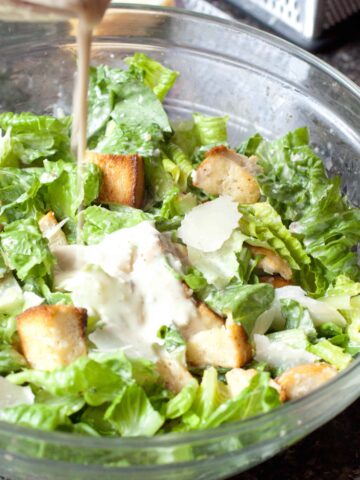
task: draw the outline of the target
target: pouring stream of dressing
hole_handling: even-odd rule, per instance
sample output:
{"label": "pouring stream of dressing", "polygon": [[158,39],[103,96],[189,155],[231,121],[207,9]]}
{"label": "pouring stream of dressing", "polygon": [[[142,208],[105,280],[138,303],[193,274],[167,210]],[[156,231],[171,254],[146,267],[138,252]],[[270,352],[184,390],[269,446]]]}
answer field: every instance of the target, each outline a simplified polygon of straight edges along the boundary
{"label": "pouring stream of dressing", "polygon": [[[2,0],[0,4],[0,19],[12,21],[43,21],[60,20],[73,17],[77,17],[79,21],[77,37],[78,55],[78,63],[77,76],[73,99],[73,117],[71,145],[73,151],[77,158],[78,172],[78,190],[82,191],[82,170],[87,144],[87,116],[88,112],[87,101],[92,34],[94,28],[102,19],[110,0],[57,0],[55,7],[53,0]],[[78,226],[77,240],[80,244],[82,224],[80,219]]]}

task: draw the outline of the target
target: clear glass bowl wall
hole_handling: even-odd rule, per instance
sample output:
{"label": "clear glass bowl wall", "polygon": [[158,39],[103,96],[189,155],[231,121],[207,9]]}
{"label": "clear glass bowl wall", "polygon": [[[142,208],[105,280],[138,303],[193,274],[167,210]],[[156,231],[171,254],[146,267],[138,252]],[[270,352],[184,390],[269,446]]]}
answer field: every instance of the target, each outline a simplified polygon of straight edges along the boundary
{"label": "clear glass bowl wall", "polygon": [[[314,57],[283,41],[254,29],[233,22],[172,10],[114,7],[107,14],[103,24],[96,30],[92,62],[121,66],[124,57],[135,52],[145,52],[180,72],[181,76],[166,102],[166,108],[172,118],[187,118],[194,111],[212,115],[229,115],[230,141],[236,145],[247,136],[257,131],[269,138],[281,135],[291,129],[305,125],[309,126],[314,146],[325,160],[330,174],[342,173],[344,189],[353,203],[360,204],[360,191],[357,187],[360,179],[360,90],[347,79]],[[65,434],[38,432],[0,423],[0,473],[14,479],[80,479],[116,478],[169,480],[178,479],[222,478],[255,465],[298,440],[340,412],[360,395],[360,365],[359,360],[336,379],[304,399],[289,404],[269,414],[239,423],[229,424],[213,430],[188,434],[175,434],[149,439],[123,439],[79,437]],[[51,114],[71,111],[71,99],[76,61],[74,22],[55,24],[0,24],[0,111],[28,111]]]}

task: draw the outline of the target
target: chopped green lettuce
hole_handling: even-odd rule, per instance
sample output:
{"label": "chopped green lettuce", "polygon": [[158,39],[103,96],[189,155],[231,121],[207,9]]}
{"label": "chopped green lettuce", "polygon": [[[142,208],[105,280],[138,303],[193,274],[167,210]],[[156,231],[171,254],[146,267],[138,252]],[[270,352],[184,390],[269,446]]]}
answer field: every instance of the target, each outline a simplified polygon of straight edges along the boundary
{"label": "chopped green lettuce", "polygon": [[200,426],[201,429],[208,428],[214,428],[226,422],[242,420],[246,418],[270,411],[280,405],[279,392],[269,385],[270,374],[266,372],[260,372],[251,381],[249,386],[240,393],[239,395],[224,402],[219,405],[216,410],[211,413]]}
{"label": "chopped green lettuce", "polygon": [[27,367],[27,363],[24,357],[11,346],[4,344],[0,346],[0,375],[8,374],[12,372],[15,372]]}
{"label": "chopped green lettuce", "polygon": [[98,243],[103,239],[106,234],[110,234],[117,230],[124,228],[128,228],[137,225],[143,221],[151,219],[151,217],[142,211],[134,208],[123,205],[117,206],[115,211],[111,211],[103,207],[93,205],[84,210],[81,214],[83,221],[82,237],[84,242],[89,245]]}
{"label": "chopped green lettuce", "polygon": [[17,275],[21,280],[25,280],[30,277],[43,277],[51,274],[54,263],[54,259],[49,249],[47,240],[43,238],[38,226],[37,222],[31,219],[26,219],[13,222],[5,227],[2,233],[0,233],[0,241],[6,263],[10,269],[15,270]]}
{"label": "chopped green lettuce", "polygon": [[[146,137],[149,133],[148,129],[153,129],[155,124],[163,132],[171,132],[171,128],[166,114],[159,100],[149,87],[142,82],[141,76],[132,71],[126,71],[106,66],[100,66],[90,70],[89,99],[89,112],[88,135],[90,147],[96,150],[99,142],[105,134],[107,124],[111,119],[120,129],[116,129],[121,139],[125,136],[130,137],[130,132],[135,131],[138,138],[141,133]],[[115,153],[130,153],[119,151]]]}
{"label": "chopped green lettuce", "polygon": [[27,383],[43,389],[52,395],[57,396],[78,396],[91,406],[97,406],[115,399],[125,387],[126,383],[122,377],[113,371],[110,365],[96,361],[88,357],[81,357],[73,363],[65,367],[58,368],[50,372],[34,370],[28,370],[8,376],[8,380],[19,385]]}
{"label": "chopped green lettuce", "polygon": [[35,163],[41,163],[45,159],[71,161],[72,157],[70,149],[70,120],[68,117],[62,118],[56,118],[48,116],[42,116],[29,113],[22,113],[18,114],[7,112],[0,114],[0,129],[6,132],[6,141],[9,142],[7,146],[3,146],[3,154],[0,153],[0,166],[16,166],[20,163],[23,165],[29,165]]}
{"label": "chopped green lettuce", "polygon": [[300,270],[302,266],[310,263],[310,259],[304,250],[301,244],[289,231],[283,224],[281,218],[268,202],[262,202],[249,205],[240,205],[239,210],[242,214],[239,224],[242,232],[250,237],[248,243],[256,245],[265,246],[273,250],[290,265],[291,269]]}
{"label": "chopped green lettuce", "polygon": [[124,60],[130,67],[130,71],[135,71],[137,75],[142,77],[145,84],[150,87],[161,102],[165,97],[174,84],[179,74],[178,72],[165,67],[161,64],[142,53],[135,53],[132,57],[128,57]]}
{"label": "chopped green lettuce", "polygon": [[215,145],[223,144],[227,144],[227,126],[228,116],[218,117],[206,116],[199,113],[194,113],[193,116],[194,125],[196,134],[199,142],[199,146],[209,147]]}
{"label": "chopped green lettuce", "polygon": [[274,290],[272,286],[268,284],[243,285],[238,283],[230,284],[222,290],[212,290],[203,297],[204,301],[208,304],[211,309],[220,314],[225,316],[231,314],[234,322],[239,323],[243,326],[249,336],[252,334],[257,318],[264,312],[269,309],[274,299]]}
{"label": "chopped green lettuce", "polygon": [[285,326],[286,330],[293,329],[300,329],[307,335],[311,337],[316,336],[317,333],[310,315],[309,309],[302,305],[298,301],[288,298],[284,298],[280,300],[281,309],[281,313],[285,321]]}
{"label": "chopped green lettuce", "polygon": [[119,397],[115,399],[106,412],[104,418],[111,423],[116,430],[123,436],[149,436],[153,435],[160,429],[164,422],[164,417],[157,411],[153,408],[143,389],[136,385],[129,385]]}
{"label": "chopped green lettuce", "polygon": [[322,339],[317,343],[308,347],[308,350],[312,353],[318,356],[324,360],[328,363],[334,366],[339,370],[342,370],[348,366],[352,361],[352,356],[348,353],[344,352],[344,349],[338,346],[333,344],[328,340]]}
{"label": "chopped green lettuce", "polygon": [[187,384],[180,392],[167,403],[165,415],[167,419],[173,419],[178,418],[182,416],[188,412],[193,404],[199,387],[198,383],[196,379],[191,379]]}

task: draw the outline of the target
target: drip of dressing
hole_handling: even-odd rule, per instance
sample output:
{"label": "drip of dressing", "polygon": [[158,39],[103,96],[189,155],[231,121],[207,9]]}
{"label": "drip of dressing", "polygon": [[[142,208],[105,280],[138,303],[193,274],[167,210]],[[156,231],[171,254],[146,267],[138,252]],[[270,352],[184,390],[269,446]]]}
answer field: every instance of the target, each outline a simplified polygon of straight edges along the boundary
{"label": "drip of dressing", "polygon": [[[110,0],[56,0],[56,6],[54,0],[2,0],[0,4],[0,19],[12,21],[47,21],[63,19],[73,17],[77,17],[79,21],[77,35],[78,57],[78,65],[77,78],[74,92],[73,101],[72,149],[77,158],[78,172],[78,189],[82,191],[82,166],[84,161],[87,142],[87,98],[89,77],[90,57],[93,30],[101,21]],[[82,226],[80,222],[77,235],[79,241]]]}

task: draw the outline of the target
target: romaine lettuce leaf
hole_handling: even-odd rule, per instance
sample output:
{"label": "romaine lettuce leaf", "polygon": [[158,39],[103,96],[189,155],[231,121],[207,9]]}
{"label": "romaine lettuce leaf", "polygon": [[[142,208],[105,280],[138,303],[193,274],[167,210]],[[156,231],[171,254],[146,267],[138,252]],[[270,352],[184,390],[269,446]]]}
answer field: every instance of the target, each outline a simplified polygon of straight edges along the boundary
{"label": "romaine lettuce leaf", "polygon": [[[337,199],[332,203],[329,197],[331,192],[327,196],[319,200],[317,204],[308,209],[300,219],[290,225],[290,230],[302,239],[307,253],[318,260],[327,269],[326,275],[330,283],[340,274],[344,274],[355,280],[360,279],[360,271],[357,254],[352,248],[357,245],[360,240],[360,209],[346,206],[345,201],[341,201]],[[339,195],[339,186],[335,186],[335,197]]]}
{"label": "romaine lettuce leaf", "polygon": [[73,363],[65,367],[58,368],[50,372],[34,370],[29,370],[10,375],[6,378],[12,382],[19,385],[29,383],[43,389],[51,394],[55,396],[77,396],[84,399],[87,404],[93,406],[97,406],[115,399],[122,391],[126,387],[126,382],[121,376],[114,372],[108,364],[98,362],[88,357],[81,357]]}
{"label": "romaine lettuce leaf", "polygon": [[[239,225],[242,232],[252,238],[259,241],[260,245],[267,246],[273,250],[290,265],[291,269],[299,270],[305,265],[310,263],[310,259],[304,250],[301,244],[289,231],[282,222],[281,218],[271,205],[267,201],[250,205],[240,205],[239,210],[242,214]],[[248,243],[257,244],[249,238]]]}
{"label": "romaine lettuce leaf", "polygon": [[42,184],[41,179],[42,169],[35,168],[31,169],[9,168],[0,168],[0,196],[1,200],[0,209],[0,217],[3,223],[7,223],[24,218],[36,217],[39,211],[45,211],[44,201],[38,194]]}
{"label": "romaine lettuce leaf", "polygon": [[168,159],[165,158],[163,161],[164,168],[169,172],[169,167],[165,166],[167,165],[166,160],[170,160],[174,164],[178,167],[179,173],[176,180],[173,176],[175,182],[183,192],[187,191],[187,184],[188,178],[194,168],[190,160],[184,152],[179,146],[174,143],[170,142],[164,148],[166,154]]}
{"label": "romaine lettuce leaf", "polygon": [[9,345],[0,345],[0,374],[2,375],[7,374],[18,371],[26,367],[27,363],[24,357],[11,346]]}
{"label": "romaine lettuce leaf", "polygon": [[228,116],[220,117],[205,116],[199,113],[194,113],[193,117],[195,132],[197,136],[199,146],[209,147],[216,145],[223,144],[227,144],[227,126]]}
{"label": "romaine lettuce leaf", "polygon": [[132,57],[128,57],[123,61],[130,66],[130,71],[135,71],[137,75],[142,77],[145,84],[150,87],[161,102],[164,99],[169,90],[171,89],[179,75],[177,71],[172,70],[165,67],[161,64],[142,53],[135,53]]}
{"label": "romaine lettuce leaf", "polygon": [[279,394],[274,388],[269,385],[270,374],[266,372],[260,372],[251,381],[250,385],[237,396],[226,401],[220,404],[217,409],[210,414],[200,426],[201,429],[210,428],[214,428],[226,422],[241,420],[272,410],[280,405]]}
{"label": "romaine lettuce leaf", "polygon": [[92,163],[85,164],[82,168],[82,180],[81,182],[83,189],[82,193],[79,187],[78,173],[76,164],[65,163],[61,161],[55,162],[48,162],[44,162],[45,173],[52,181],[44,185],[44,195],[48,204],[48,208],[54,212],[58,220],[66,218],[74,219],[81,204],[85,207],[97,198],[99,193],[101,178],[101,173],[99,167]]}
{"label": "romaine lettuce leaf", "polygon": [[344,352],[344,349],[336,345],[333,345],[329,340],[323,339],[317,343],[308,347],[308,350],[312,353],[316,355],[324,360],[328,363],[335,366],[338,370],[342,370],[348,366],[352,361],[352,356],[348,353]]}
{"label": "romaine lettuce leaf", "polygon": [[360,278],[360,270],[357,264],[357,254],[351,250],[360,241],[360,210],[349,206],[341,194],[340,179],[336,177],[329,179],[326,174],[324,165],[321,159],[317,157],[309,145],[309,134],[307,128],[301,128],[289,133],[279,140],[272,142],[262,142],[256,150],[256,154],[263,169],[263,173],[259,175],[258,180],[264,193],[286,223],[292,222],[289,230],[302,240],[307,254],[318,260],[326,268],[327,284],[331,283],[339,274],[345,274],[354,279]]}
{"label": "romaine lettuce leaf", "polygon": [[157,221],[161,221],[163,219],[170,219],[174,217],[182,217],[193,208],[197,205],[197,200],[196,196],[191,193],[184,194],[180,192],[179,187],[174,187],[164,196],[161,208],[152,210],[152,214],[153,213]]}
{"label": "romaine lettuce leaf", "polygon": [[222,290],[212,290],[204,295],[203,300],[216,312],[222,315],[227,315],[231,314],[234,322],[239,323],[243,326],[249,336],[252,334],[257,318],[264,312],[270,308],[274,298],[274,290],[272,286],[268,284],[243,285],[238,283],[230,284]]}
{"label": "romaine lettuce leaf", "polygon": [[100,66],[90,70],[89,101],[89,112],[88,135],[91,148],[95,149],[105,131],[106,124],[112,119],[117,125],[122,126],[126,125],[128,133],[133,129],[137,131],[141,130],[146,134],[146,130],[156,125],[164,132],[171,132],[171,128],[166,114],[159,100],[149,87],[143,83],[141,77],[131,70],[127,72],[123,70],[106,66]]}
{"label": "romaine lettuce leaf", "polygon": [[89,245],[99,243],[104,237],[104,236],[122,228],[126,228],[134,226],[144,221],[152,218],[141,210],[126,206],[118,205],[115,211],[111,211],[105,208],[98,206],[93,206],[89,207],[82,212],[83,224],[82,237],[84,242]]}
{"label": "romaine lettuce leaf", "polygon": [[136,153],[145,157],[154,155],[158,152],[159,144],[163,141],[164,137],[161,129],[158,125],[154,124],[145,127],[139,126],[130,127],[125,124],[117,124],[115,121],[111,120],[107,124],[105,132],[96,145],[96,151],[101,153],[122,154],[132,154]]}
{"label": "romaine lettuce leaf", "polygon": [[81,408],[82,404],[77,402],[72,406],[69,402],[65,409],[63,405],[48,405],[44,404],[20,405],[0,410],[0,420],[11,423],[27,427],[40,429],[45,431],[64,430],[71,430],[72,425],[69,417],[71,414],[76,412]]}
{"label": "romaine lettuce leaf", "polygon": [[153,435],[160,429],[164,422],[164,417],[153,408],[143,389],[136,385],[129,385],[113,402],[107,410],[104,418],[111,423],[116,430],[123,436],[149,436]]}
{"label": "romaine lettuce leaf", "polygon": [[229,399],[230,395],[227,386],[222,382],[218,380],[218,375],[217,371],[214,367],[210,367],[204,370],[200,386],[197,391],[196,397],[191,411],[197,416],[199,423],[206,422],[210,415],[224,402]]}
{"label": "romaine lettuce leaf", "polygon": [[249,157],[256,154],[257,149],[262,141],[263,141],[263,137],[258,133],[257,133],[252,136],[248,138],[240,144],[240,146],[235,150],[240,154],[245,155]]}
{"label": "romaine lettuce leaf", "polygon": [[167,403],[165,415],[167,419],[174,419],[180,417],[188,412],[193,404],[199,387],[198,383],[196,379],[191,379],[188,383],[180,392]]}
{"label": "romaine lettuce leaf", "polygon": [[280,300],[281,309],[281,313],[285,321],[285,326],[286,330],[291,329],[300,329],[307,335],[312,337],[316,336],[316,332],[317,333],[310,315],[309,309],[299,303],[295,300],[288,298],[284,298]]}
{"label": "romaine lettuce leaf", "polygon": [[7,112],[0,115],[0,128],[8,135],[11,142],[11,152],[12,160],[10,165],[7,161],[7,166],[18,166],[14,163],[20,162],[24,165],[28,165],[36,162],[40,162],[45,159],[52,160],[56,160],[61,159],[65,161],[73,160],[70,149],[70,119],[67,117],[58,119],[53,117],[36,115],[31,113],[22,113],[18,114]]}
{"label": "romaine lettuce leaf", "polygon": [[87,407],[84,411],[81,417],[81,422],[87,424],[102,436],[113,436],[117,435],[117,432],[113,426],[109,421],[104,418],[108,406],[107,404],[97,407]]}
{"label": "romaine lettuce leaf", "polygon": [[309,133],[307,128],[299,128],[272,142],[261,142],[255,152],[258,157],[263,170],[258,179],[263,192],[284,220],[289,221],[297,219],[311,203],[317,203],[323,182],[327,180],[322,160],[315,155],[309,146]]}
{"label": "romaine lettuce leaf", "polygon": [[10,136],[11,130],[9,129],[2,135],[0,128],[0,168],[7,167],[19,167],[20,165],[19,159],[16,153],[16,140]]}
{"label": "romaine lettuce leaf", "polygon": [[54,263],[54,258],[49,249],[47,240],[43,238],[36,221],[31,219],[26,219],[13,222],[5,227],[0,234],[0,241],[6,263],[10,269],[15,270],[18,276],[21,280],[25,280],[29,277],[43,277],[51,274]]}

